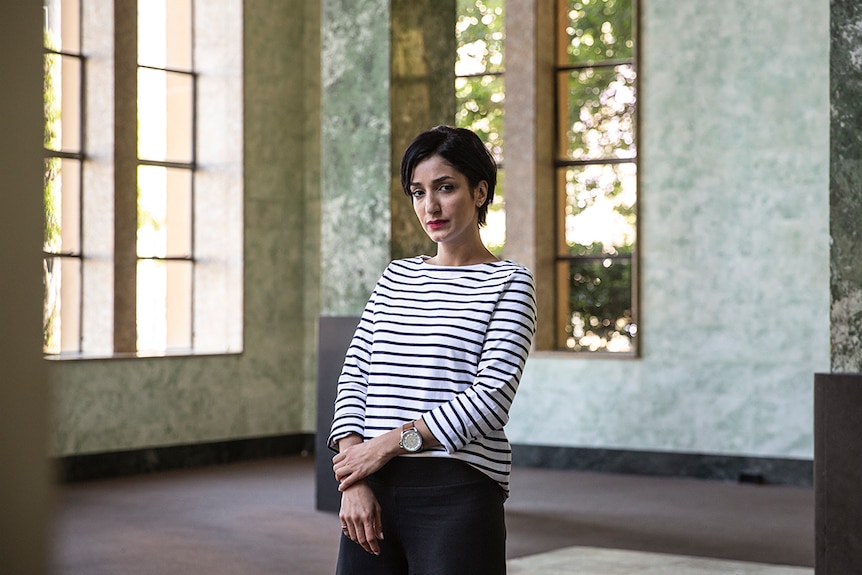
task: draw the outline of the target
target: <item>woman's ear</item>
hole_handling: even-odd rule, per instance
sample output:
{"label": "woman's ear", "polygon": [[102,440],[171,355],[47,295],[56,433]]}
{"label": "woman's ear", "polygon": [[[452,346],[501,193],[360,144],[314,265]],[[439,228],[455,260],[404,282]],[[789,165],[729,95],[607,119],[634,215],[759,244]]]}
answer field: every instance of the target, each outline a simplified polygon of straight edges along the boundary
{"label": "woman's ear", "polygon": [[488,188],[487,182],[483,180],[478,183],[478,184],[475,190],[474,197],[475,202],[477,207],[482,207],[485,203],[487,198]]}

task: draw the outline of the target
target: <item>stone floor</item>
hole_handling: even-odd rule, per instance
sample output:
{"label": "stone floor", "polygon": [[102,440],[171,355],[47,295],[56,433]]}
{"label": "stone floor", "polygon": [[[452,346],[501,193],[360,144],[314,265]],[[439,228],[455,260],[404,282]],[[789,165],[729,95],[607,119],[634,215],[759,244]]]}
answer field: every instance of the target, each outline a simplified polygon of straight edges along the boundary
{"label": "stone floor", "polygon": [[[516,468],[513,472],[513,493],[506,505],[510,575],[614,575],[638,573],[644,575],[811,575],[814,556],[814,497],[811,489],[733,484],[677,478],[641,477],[544,469]],[[286,575],[332,575],[336,563],[341,524],[336,513],[315,510],[314,458],[298,456],[61,485],[57,494],[52,546],[51,572],[56,575]]]}
{"label": "stone floor", "polygon": [[731,561],[665,554],[575,546],[530,556],[513,559],[508,562],[508,575],[667,575],[813,575],[814,570],[810,568],[761,564],[748,562]]}

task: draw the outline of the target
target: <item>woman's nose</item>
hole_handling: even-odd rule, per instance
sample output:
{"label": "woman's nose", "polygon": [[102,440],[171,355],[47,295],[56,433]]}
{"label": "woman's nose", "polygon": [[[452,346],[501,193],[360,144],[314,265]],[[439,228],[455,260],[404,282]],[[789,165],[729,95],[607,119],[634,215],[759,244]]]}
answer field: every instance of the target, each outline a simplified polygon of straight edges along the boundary
{"label": "woman's nose", "polygon": [[428,213],[431,214],[437,213],[439,210],[439,202],[435,194],[429,194],[426,201],[425,208]]}

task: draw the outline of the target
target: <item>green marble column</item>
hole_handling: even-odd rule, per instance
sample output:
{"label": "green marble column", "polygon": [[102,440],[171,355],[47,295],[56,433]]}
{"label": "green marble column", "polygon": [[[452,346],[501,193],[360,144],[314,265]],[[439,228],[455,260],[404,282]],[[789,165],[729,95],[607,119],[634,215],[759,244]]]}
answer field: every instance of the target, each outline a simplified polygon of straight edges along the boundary
{"label": "green marble column", "polygon": [[322,112],[321,157],[321,315],[355,315],[361,311],[390,256],[390,111],[389,107],[390,21],[389,0],[324,0],[322,4],[321,40]]}
{"label": "green marble column", "polygon": [[840,575],[862,571],[862,541],[858,536],[859,517],[862,513],[862,501],[857,488],[862,477],[859,461],[862,450],[859,412],[862,407],[862,248],[862,138],[859,134],[862,111],[862,8],[856,0],[831,0],[830,99],[831,110],[830,143],[830,177],[831,373],[815,375],[815,454],[815,574],[820,575]]}
{"label": "green marble column", "polygon": [[831,368],[833,372],[862,372],[862,138],[859,133],[862,121],[862,7],[854,0],[831,0],[831,61],[830,66],[831,90],[830,211],[831,255],[831,335],[832,343]]}

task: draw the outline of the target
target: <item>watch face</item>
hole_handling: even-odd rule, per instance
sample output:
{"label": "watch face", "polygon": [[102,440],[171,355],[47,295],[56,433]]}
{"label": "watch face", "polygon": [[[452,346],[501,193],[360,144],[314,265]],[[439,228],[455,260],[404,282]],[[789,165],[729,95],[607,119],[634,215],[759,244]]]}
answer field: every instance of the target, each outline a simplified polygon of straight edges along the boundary
{"label": "watch face", "polygon": [[422,445],[422,439],[420,434],[414,429],[407,429],[402,436],[402,446],[408,451],[414,452],[419,450]]}

